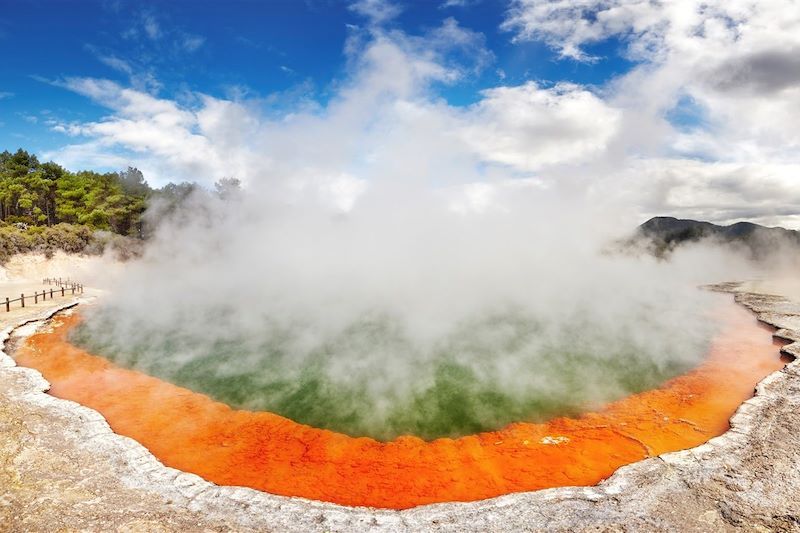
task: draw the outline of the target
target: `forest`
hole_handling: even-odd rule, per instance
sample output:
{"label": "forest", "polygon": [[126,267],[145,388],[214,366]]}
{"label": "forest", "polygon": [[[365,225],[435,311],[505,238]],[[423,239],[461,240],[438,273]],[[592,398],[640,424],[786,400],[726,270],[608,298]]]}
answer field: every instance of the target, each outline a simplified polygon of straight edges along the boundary
{"label": "forest", "polygon": [[[15,253],[41,252],[49,255],[58,250],[74,253],[101,253],[109,246],[124,256],[134,254],[141,248],[141,244],[157,221],[145,215],[148,207],[158,200],[162,213],[171,211],[199,188],[197,184],[185,182],[177,184],[171,183],[157,189],[150,187],[141,171],[133,167],[117,172],[100,173],[89,170],[71,172],[53,162],[40,162],[36,155],[20,149],[13,153],[6,151],[0,152],[0,263]],[[216,183],[218,192],[240,187],[237,179],[227,178]]]}

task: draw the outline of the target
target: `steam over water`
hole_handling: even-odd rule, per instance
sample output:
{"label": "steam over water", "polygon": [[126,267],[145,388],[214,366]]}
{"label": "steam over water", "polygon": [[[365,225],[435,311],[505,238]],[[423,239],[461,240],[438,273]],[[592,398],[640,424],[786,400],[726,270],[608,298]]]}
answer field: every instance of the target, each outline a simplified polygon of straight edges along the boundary
{"label": "steam over water", "polygon": [[[143,257],[103,281],[110,295],[89,313],[77,340],[113,360],[201,391],[237,407],[272,410],[296,420],[349,433],[388,438],[407,432],[429,438],[499,427],[514,420],[536,420],[592,406],[657,384],[699,363],[714,332],[713,297],[696,286],[743,275],[747,271],[719,250],[700,246],[675,254],[669,262],[607,253],[608,242],[631,231],[663,191],[632,188],[627,148],[600,131],[601,142],[580,138],[565,142],[575,133],[619,118],[587,90],[566,84],[545,90],[534,84],[487,92],[483,103],[458,109],[437,98],[435,89],[469,71],[450,63],[448,49],[476,40],[451,22],[433,49],[402,33],[371,30],[348,43],[350,76],[334,86],[324,108],[300,104],[277,114],[260,114],[242,104],[208,99],[197,119],[215,145],[207,165],[194,153],[198,168],[231,168],[246,182],[241,193],[198,194],[160,223]],[[524,98],[495,119],[495,103],[518,94]]]}
{"label": "steam over water", "polygon": [[[236,407],[276,412],[299,422],[352,435],[389,439],[406,433],[429,439],[444,436],[455,436],[499,428],[513,421],[541,421],[553,416],[577,414],[580,410],[658,385],[698,363],[707,349],[714,324],[697,312],[686,318],[699,322],[688,336],[678,324],[645,318],[641,324],[650,335],[672,337],[673,343],[649,345],[646,333],[627,328],[610,328],[580,311],[567,322],[555,323],[517,309],[467,319],[442,335],[424,342],[412,338],[399,318],[387,316],[364,316],[332,335],[310,344],[303,338],[314,335],[302,327],[267,326],[261,335],[244,339],[222,331],[216,341],[184,334],[167,326],[142,335],[139,341],[120,346],[101,332],[114,330],[114,313],[96,315],[88,327],[78,333],[78,341],[122,365],[136,368],[207,395]],[[209,327],[223,316],[206,315]]]}
{"label": "steam over water", "polygon": [[531,215],[528,209],[543,193],[522,189],[505,198],[503,209],[474,212],[453,211],[446,202],[386,203],[369,196],[346,212],[325,213],[320,207],[265,205],[255,195],[229,199],[201,197],[203,217],[182,215],[163,226],[143,259],[127,266],[107,299],[90,313],[76,340],[119,363],[205,393],[235,407],[273,411],[297,421],[354,435],[388,439],[404,433],[433,438],[499,428],[507,423],[570,414],[659,384],[701,361],[716,328],[711,313],[716,296],[696,288],[719,262],[713,251],[693,249],[669,262],[604,253],[595,235],[541,223],[546,206]]}

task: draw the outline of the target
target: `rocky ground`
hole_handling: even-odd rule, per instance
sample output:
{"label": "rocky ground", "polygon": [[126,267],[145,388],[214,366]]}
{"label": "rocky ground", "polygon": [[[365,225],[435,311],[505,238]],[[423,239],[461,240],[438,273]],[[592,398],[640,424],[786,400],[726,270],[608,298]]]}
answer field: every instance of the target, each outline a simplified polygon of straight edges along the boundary
{"label": "rocky ground", "polygon": [[[623,468],[606,481],[592,488],[559,488],[470,503],[439,504],[402,511],[350,508],[293,498],[274,496],[249,489],[217,486],[162,465],[136,441],[112,433],[104,419],[93,410],[44,394],[49,384],[35,371],[15,366],[12,358],[0,353],[0,532],[68,531],[466,531],[800,531],[800,453],[795,436],[800,433],[800,364],[793,362],[758,384],[756,397],[743,404],[731,421],[732,430],[695,449],[658,456]],[[732,292],[739,303],[753,310],[761,320],[778,328],[776,335],[791,342],[782,349],[787,353],[800,356],[800,302],[782,297],[780,285],[751,283],[719,285],[715,289]],[[53,300],[54,305],[0,318],[6,350],[13,350],[13,335],[30,334],[31,326],[14,329],[21,323],[33,320],[45,326],[48,314],[78,302]]]}

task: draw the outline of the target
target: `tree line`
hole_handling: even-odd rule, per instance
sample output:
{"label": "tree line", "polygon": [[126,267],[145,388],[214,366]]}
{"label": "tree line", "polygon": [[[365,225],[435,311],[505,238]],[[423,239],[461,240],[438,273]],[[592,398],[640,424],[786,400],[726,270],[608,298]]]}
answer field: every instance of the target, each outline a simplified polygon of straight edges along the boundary
{"label": "tree line", "polygon": [[[0,152],[0,262],[14,253],[29,251],[43,251],[48,254],[58,248],[69,252],[102,251],[107,242],[124,242],[112,237],[118,236],[137,241],[146,238],[154,217],[145,217],[145,210],[158,199],[161,213],[168,213],[200,188],[194,183],[171,183],[161,188],[151,188],[140,170],[131,166],[124,171],[100,173],[89,170],[72,172],[53,162],[40,162],[36,156],[21,148],[13,153],[6,151]],[[240,187],[239,181],[233,178],[224,178],[216,183],[216,194],[223,196]]]}

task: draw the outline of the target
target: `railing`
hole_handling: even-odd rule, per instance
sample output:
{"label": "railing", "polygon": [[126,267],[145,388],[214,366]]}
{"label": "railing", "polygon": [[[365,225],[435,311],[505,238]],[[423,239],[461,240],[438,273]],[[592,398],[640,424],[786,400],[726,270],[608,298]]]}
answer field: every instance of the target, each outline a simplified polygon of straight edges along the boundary
{"label": "railing", "polygon": [[57,285],[63,287],[70,288],[75,287],[76,289],[80,288],[81,293],[83,288],[82,284],[69,280],[71,279],[55,278],[44,278],[42,283],[48,285]]}
{"label": "railing", "polygon": [[49,295],[47,290],[43,289],[41,293],[35,291],[33,296],[29,295],[21,294],[19,298],[12,299],[5,297],[5,308],[6,312],[10,312],[11,308],[11,303],[20,302],[23,309],[28,298],[29,302],[32,297],[34,304],[38,304],[40,298],[44,303],[48,298],[52,299],[60,295],[62,297],[66,296],[68,292],[72,295],[83,293],[84,288],[82,284],[59,278],[47,278],[43,280],[43,284],[54,285],[59,286],[56,289],[52,288],[49,289]]}

